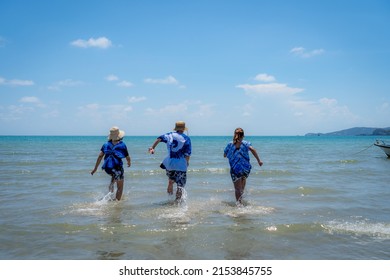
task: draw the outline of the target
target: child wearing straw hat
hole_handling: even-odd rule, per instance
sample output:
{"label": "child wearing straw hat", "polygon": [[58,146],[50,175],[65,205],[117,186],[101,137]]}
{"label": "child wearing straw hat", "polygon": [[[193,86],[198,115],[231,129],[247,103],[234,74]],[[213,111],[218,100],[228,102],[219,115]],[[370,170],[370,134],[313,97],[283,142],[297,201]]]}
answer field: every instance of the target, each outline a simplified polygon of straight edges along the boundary
{"label": "child wearing straw hat", "polygon": [[104,156],[104,162],[102,168],[105,172],[111,176],[111,181],[109,187],[110,192],[113,193],[114,191],[114,184],[117,183],[117,191],[115,196],[116,200],[120,200],[122,196],[124,183],[124,172],[122,159],[125,158],[127,162],[127,166],[130,167],[131,165],[131,159],[127,149],[126,144],[122,140],[125,134],[124,130],[119,130],[119,128],[114,126],[110,130],[108,137],[108,141],[103,145],[98,156],[94,169],[91,172],[91,176],[95,173]]}
{"label": "child wearing straw hat", "polygon": [[173,184],[176,183],[177,185],[176,197],[176,201],[180,201],[182,197],[184,186],[185,188],[187,177],[187,170],[192,150],[191,141],[188,135],[183,132],[188,130],[184,121],[178,121],[175,125],[174,131],[159,136],[153,144],[149,149],[149,154],[154,154],[156,146],[161,142],[166,143],[168,152],[167,156],[164,160],[161,166],[162,168],[166,169],[166,174],[169,180],[167,192],[170,194],[173,194]]}

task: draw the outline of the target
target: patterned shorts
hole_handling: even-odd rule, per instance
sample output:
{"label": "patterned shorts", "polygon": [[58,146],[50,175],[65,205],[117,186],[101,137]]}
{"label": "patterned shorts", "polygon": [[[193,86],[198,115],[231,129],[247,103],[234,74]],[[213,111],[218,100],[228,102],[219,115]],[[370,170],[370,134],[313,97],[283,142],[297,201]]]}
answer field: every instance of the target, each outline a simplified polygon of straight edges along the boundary
{"label": "patterned shorts", "polygon": [[250,174],[250,170],[246,171],[243,171],[238,174],[235,174],[231,169],[230,174],[233,182],[235,182],[240,179],[244,177],[245,179],[248,178],[249,174]]}
{"label": "patterned shorts", "polygon": [[118,181],[123,180],[124,178],[124,171],[123,166],[120,167],[111,169],[111,172],[109,173],[113,178],[113,180]]}
{"label": "patterned shorts", "polygon": [[187,174],[186,176],[186,171],[180,171],[170,170],[166,170],[166,174],[170,180],[172,180],[179,186],[184,188],[186,184]]}

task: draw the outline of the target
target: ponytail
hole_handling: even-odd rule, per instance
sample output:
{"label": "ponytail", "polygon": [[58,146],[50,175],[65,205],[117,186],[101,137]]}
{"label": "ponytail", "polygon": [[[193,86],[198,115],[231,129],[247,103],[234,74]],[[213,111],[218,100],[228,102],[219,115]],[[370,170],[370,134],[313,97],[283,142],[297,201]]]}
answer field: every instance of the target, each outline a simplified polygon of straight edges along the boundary
{"label": "ponytail", "polygon": [[244,130],[242,128],[238,128],[234,131],[233,142],[235,145],[238,141],[240,139],[244,137]]}

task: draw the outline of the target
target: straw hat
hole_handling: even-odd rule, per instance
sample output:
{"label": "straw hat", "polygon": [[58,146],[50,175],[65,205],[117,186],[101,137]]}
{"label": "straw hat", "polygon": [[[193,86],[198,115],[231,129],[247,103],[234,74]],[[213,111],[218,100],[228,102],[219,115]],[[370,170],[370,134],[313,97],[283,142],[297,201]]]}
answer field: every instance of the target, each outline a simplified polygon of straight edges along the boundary
{"label": "straw hat", "polygon": [[125,136],[125,132],[123,130],[119,130],[119,128],[115,126],[110,129],[110,132],[108,136],[108,140],[111,140],[116,141],[120,140]]}
{"label": "straw hat", "polygon": [[175,127],[174,130],[177,131],[185,131],[189,129],[186,126],[184,121],[179,121],[175,123]]}

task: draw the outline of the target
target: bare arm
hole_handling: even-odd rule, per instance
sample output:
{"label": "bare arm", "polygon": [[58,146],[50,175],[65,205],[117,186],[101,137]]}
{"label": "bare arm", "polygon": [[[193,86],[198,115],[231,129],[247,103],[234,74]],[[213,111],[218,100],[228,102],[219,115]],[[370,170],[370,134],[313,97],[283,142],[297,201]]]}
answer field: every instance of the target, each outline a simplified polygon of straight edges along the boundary
{"label": "bare arm", "polygon": [[129,154],[126,158],[128,168],[129,167],[131,166],[131,159]]}
{"label": "bare arm", "polygon": [[251,151],[253,155],[256,159],[259,165],[262,166],[263,164],[263,162],[261,161],[259,156],[256,150],[256,149],[251,146],[249,148],[250,152]]}
{"label": "bare arm", "polygon": [[97,171],[97,169],[99,166],[103,158],[104,154],[103,152],[100,152],[96,161],[95,167],[94,168],[91,172],[91,176],[92,175]]}
{"label": "bare arm", "polygon": [[161,139],[159,138],[157,138],[155,142],[153,144],[149,149],[149,153],[152,154],[156,153],[155,152],[155,149],[157,145],[161,142]]}

